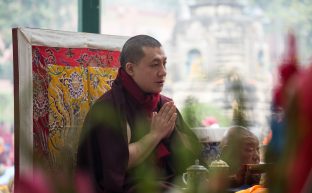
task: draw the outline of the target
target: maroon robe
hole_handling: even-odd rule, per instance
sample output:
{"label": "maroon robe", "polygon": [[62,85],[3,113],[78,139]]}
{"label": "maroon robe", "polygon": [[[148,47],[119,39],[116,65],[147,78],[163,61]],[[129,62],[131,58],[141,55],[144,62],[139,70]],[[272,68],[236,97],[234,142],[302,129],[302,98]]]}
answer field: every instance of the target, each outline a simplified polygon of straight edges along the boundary
{"label": "maroon robe", "polygon": [[[131,139],[130,143],[137,141],[150,131],[150,119],[144,110],[125,90],[121,80],[118,77],[114,82],[111,90],[107,92],[97,100],[88,113],[84,123],[77,155],[77,170],[83,172],[89,176],[94,183],[95,191],[97,193],[130,192],[162,192],[166,186],[176,180],[180,180],[180,176],[185,172],[188,166],[194,164],[195,159],[199,159],[201,148],[199,141],[183,120],[179,111],[174,131],[170,137],[162,140],[160,144],[142,164],[130,170],[127,169],[129,154],[128,149],[127,126],[127,121],[131,129]],[[171,100],[161,94],[157,107],[158,112],[163,104]]]}

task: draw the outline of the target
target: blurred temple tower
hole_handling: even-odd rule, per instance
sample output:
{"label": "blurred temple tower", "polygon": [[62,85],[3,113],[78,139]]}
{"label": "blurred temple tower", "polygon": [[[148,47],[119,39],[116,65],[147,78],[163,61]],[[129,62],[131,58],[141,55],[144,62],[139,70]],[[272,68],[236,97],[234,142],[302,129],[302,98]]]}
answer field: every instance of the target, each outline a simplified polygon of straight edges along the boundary
{"label": "blurred temple tower", "polygon": [[176,25],[174,29],[170,46],[170,70],[175,73],[171,76],[172,82],[172,89],[173,97],[176,102],[177,106],[181,106],[188,96],[193,96],[201,102],[214,104],[223,109],[230,117],[233,113],[233,107],[234,97],[228,94],[233,86],[231,82],[234,76],[242,76],[242,81],[243,93],[246,98],[247,113],[253,118],[258,120],[251,120],[256,125],[263,125],[267,124],[266,116],[269,112],[269,104],[271,96],[271,78],[269,70],[269,52],[263,30],[261,11],[256,12],[246,4],[243,4],[236,0],[180,0],[180,8],[176,18]]}

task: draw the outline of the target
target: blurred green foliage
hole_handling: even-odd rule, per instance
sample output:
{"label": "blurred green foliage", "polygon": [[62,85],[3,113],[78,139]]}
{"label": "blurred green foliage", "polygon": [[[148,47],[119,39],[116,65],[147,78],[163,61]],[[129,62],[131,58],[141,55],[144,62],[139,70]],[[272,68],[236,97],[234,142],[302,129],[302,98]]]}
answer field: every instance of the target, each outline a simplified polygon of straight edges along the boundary
{"label": "blurred green foliage", "polygon": [[77,9],[78,3],[76,0],[52,0],[54,1],[46,0],[2,0],[0,3],[0,33],[5,43],[5,46],[8,47],[11,43],[11,28],[19,26],[27,27],[40,28],[58,29],[67,30],[76,30],[76,25],[74,25],[73,20],[78,17],[78,13]]}
{"label": "blurred green foliage", "polygon": [[230,124],[230,117],[229,117],[225,115],[223,110],[212,104],[204,103],[200,103],[196,98],[192,97],[188,97],[186,100],[184,105],[181,111],[183,117],[186,123],[192,128],[202,126],[202,120],[207,117],[212,117],[216,119],[220,127],[227,126]]}
{"label": "blurred green foliage", "polygon": [[[17,27],[26,27],[37,28],[56,29],[73,31],[77,31],[77,23],[78,13],[77,9],[78,3],[76,0],[55,0],[51,1],[47,0],[1,0],[0,3],[0,79],[6,79],[13,80],[13,73],[12,50],[12,28]],[[11,53],[9,56],[6,54]]]}

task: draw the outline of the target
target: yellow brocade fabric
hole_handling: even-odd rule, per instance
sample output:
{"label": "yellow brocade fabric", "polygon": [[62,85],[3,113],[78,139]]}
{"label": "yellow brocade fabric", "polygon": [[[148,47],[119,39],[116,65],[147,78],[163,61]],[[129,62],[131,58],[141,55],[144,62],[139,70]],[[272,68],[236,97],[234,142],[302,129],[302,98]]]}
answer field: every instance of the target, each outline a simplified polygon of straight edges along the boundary
{"label": "yellow brocade fabric", "polygon": [[88,78],[89,82],[88,86],[89,90],[89,99],[92,104],[94,103],[97,98],[98,98],[104,93],[110,89],[113,81],[116,78],[118,70],[117,68],[110,68],[92,67],[88,67]]}
{"label": "yellow brocade fabric", "polygon": [[64,161],[75,159],[74,153],[70,150],[77,149],[78,145],[80,131],[85,117],[91,106],[100,96],[111,88],[111,85],[117,74],[118,68],[104,67],[62,66],[58,65],[48,65],[48,69],[49,83],[48,87],[49,109],[49,132],[48,147],[50,154],[49,156],[53,166],[57,166],[64,163]]}

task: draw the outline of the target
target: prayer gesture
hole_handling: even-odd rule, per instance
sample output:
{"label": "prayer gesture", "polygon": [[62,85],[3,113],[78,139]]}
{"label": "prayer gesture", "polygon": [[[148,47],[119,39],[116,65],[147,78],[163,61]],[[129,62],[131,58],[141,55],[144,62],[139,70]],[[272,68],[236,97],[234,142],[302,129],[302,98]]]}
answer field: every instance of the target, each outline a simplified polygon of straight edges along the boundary
{"label": "prayer gesture", "polygon": [[160,138],[160,140],[170,135],[172,132],[174,128],[176,119],[177,117],[176,108],[173,102],[174,101],[172,101],[164,104],[158,113],[157,112],[153,112],[151,127],[151,131],[150,132],[155,134],[156,136]]}

